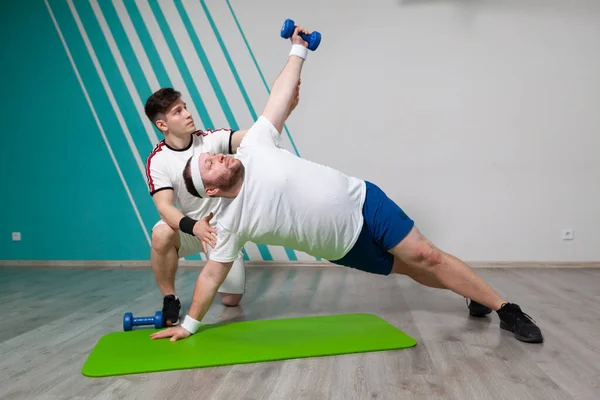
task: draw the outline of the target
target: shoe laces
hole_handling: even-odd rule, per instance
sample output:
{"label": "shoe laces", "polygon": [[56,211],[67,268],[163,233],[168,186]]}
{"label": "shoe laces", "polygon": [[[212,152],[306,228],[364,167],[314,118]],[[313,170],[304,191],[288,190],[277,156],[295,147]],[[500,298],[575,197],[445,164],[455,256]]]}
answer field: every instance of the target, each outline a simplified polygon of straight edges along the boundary
{"label": "shoe laces", "polygon": [[536,322],[532,317],[527,314],[523,312],[519,306],[514,304],[512,304],[508,307],[513,309],[515,313],[517,318],[522,317],[523,317],[530,322],[536,323],[534,322]]}

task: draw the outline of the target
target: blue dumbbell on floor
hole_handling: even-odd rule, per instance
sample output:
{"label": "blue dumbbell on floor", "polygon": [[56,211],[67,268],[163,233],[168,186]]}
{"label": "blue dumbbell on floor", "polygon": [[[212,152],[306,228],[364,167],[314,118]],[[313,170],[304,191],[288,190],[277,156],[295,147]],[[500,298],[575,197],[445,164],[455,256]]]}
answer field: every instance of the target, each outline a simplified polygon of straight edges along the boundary
{"label": "blue dumbbell on floor", "polygon": [[[300,34],[300,35],[308,44],[308,49],[313,51],[317,49],[321,41],[321,35],[318,31],[313,31],[310,35]],[[290,19],[286,19],[282,27],[281,32],[281,38],[287,39],[291,37],[295,29],[295,25],[294,21]]]}
{"label": "blue dumbbell on floor", "polygon": [[157,329],[164,327],[162,311],[156,311],[155,316],[141,317],[133,317],[133,314],[129,312],[124,314],[123,321],[123,327],[124,331],[128,331],[132,330],[133,326],[152,325]]}

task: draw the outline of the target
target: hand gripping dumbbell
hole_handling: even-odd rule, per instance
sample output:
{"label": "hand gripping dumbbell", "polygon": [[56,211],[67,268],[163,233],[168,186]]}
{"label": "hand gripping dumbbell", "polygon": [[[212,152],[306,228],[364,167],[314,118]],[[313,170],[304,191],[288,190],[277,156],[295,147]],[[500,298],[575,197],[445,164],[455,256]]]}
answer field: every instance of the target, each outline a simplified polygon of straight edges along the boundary
{"label": "hand gripping dumbbell", "polygon": [[123,321],[123,327],[124,331],[128,331],[132,330],[133,326],[152,325],[157,329],[164,327],[163,320],[163,316],[162,311],[156,311],[155,316],[141,317],[133,317],[133,314],[129,312],[124,314]]}
{"label": "hand gripping dumbbell", "polygon": [[[308,44],[308,49],[313,51],[317,49],[320,43],[321,39],[321,35],[318,31],[314,31],[309,35],[301,33],[300,35]],[[281,38],[287,39],[291,37],[294,31],[296,25],[295,25],[294,21],[290,19],[286,19],[282,27],[281,32]]]}

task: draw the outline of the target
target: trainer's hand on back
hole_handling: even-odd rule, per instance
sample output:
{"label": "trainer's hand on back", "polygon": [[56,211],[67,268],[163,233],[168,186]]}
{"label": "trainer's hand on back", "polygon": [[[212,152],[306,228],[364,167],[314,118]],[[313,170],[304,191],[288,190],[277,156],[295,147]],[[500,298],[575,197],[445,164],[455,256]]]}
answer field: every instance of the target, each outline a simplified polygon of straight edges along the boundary
{"label": "trainer's hand on back", "polygon": [[298,26],[296,26],[292,35],[290,39],[293,45],[294,44],[299,44],[304,46],[308,48],[308,42],[307,42],[299,35],[302,33],[307,35],[311,34],[307,30]]}
{"label": "trainer's hand on back", "polygon": [[216,228],[210,226],[210,221],[214,216],[212,211],[209,216],[201,219],[194,225],[193,230],[194,235],[201,241],[205,253],[208,254],[206,245],[209,245],[214,248],[216,245],[216,237],[212,235],[217,233]]}
{"label": "trainer's hand on back", "polygon": [[151,335],[151,339],[171,338],[170,341],[172,342],[189,337],[192,334],[182,327],[173,327],[155,333]]}

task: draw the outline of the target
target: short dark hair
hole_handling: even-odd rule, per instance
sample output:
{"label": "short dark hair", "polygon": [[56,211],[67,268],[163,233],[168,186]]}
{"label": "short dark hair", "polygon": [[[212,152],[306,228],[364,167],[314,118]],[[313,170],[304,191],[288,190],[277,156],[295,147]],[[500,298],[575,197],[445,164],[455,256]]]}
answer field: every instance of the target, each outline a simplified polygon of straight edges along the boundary
{"label": "short dark hair", "polygon": [[192,157],[190,157],[186,163],[183,173],[183,176],[186,188],[189,193],[194,196],[199,198],[203,198],[202,197],[197,190],[194,185],[193,182],[191,175],[191,163]]}
{"label": "short dark hair", "polygon": [[181,97],[181,93],[171,88],[162,88],[150,95],[145,104],[145,114],[154,125],[161,115],[165,115],[168,108],[177,100]]}

